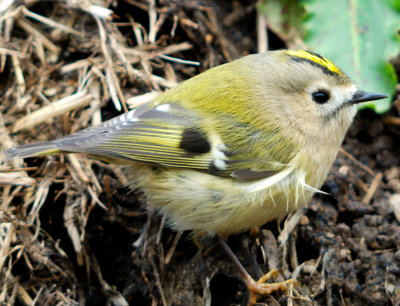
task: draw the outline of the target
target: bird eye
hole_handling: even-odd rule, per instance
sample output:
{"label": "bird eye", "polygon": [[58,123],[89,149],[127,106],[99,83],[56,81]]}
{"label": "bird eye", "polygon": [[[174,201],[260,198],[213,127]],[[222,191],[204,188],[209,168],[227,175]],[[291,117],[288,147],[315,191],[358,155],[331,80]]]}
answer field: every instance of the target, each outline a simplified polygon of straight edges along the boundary
{"label": "bird eye", "polygon": [[312,97],[313,101],[319,104],[323,104],[327,102],[330,98],[329,92],[328,92],[324,90],[319,90],[313,93],[312,92]]}

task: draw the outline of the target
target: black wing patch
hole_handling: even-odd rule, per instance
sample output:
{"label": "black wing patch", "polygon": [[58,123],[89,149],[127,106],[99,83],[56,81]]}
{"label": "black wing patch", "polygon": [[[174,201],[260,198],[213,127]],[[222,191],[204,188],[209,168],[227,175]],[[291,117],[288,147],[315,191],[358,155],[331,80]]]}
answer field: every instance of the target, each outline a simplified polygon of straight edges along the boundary
{"label": "black wing patch", "polygon": [[208,140],[206,136],[199,129],[192,127],[188,128],[187,128],[183,131],[181,140],[179,146],[180,148],[189,153],[196,154],[204,154],[209,153],[211,149],[211,145]]}

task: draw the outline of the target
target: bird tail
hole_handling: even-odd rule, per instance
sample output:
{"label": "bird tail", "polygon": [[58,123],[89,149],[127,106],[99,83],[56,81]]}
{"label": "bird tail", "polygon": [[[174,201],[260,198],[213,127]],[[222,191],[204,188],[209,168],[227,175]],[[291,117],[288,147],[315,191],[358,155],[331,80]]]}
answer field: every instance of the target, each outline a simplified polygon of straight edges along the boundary
{"label": "bird tail", "polygon": [[22,158],[40,156],[44,156],[48,155],[59,154],[64,152],[58,148],[56,143],[51,141],[49,142],[45,142],[30,144],[23,145],[15,147],[9,149],[4,152],[4,157],[5,161],[17,158]]}

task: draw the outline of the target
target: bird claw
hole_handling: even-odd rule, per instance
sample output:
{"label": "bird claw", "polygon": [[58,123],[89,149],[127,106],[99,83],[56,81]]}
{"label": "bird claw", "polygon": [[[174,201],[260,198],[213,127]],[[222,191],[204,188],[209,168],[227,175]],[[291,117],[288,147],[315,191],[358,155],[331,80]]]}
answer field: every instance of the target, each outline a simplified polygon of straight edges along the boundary
{"label": "bird claw", "polygon": [[282,282],[272,283],[265,283],[268,279],[272,278],[276,278],[279,274],[278,269],[273,269],[263,276],[257,281],[254,280],[242,265],[238,259],[229,247],[225,240],[219,237],[219,242],[235,265],[242,277],[245,282],[250,293],[249,305],[254,305],[257,300],[257,294],[267,295],[279,290],[283,291],[288,289],[290,285],[294,285],[299,286],[299,282],[293,279],[290,279]]}
{"label": "bird claw", "polygon": [[281,291],[288,290],[289,285],[299,286],[299,282],[294,279],[290,279],[282,282],[272,283],[265,283],[268,279],[275,278],[279,275],[278,270],[273,269],[264,275],[257,281],[256,281],[251,278],[246,280],[246,284],[250,292],[249,305],[254,305],[257,300],[257,294],[268,295],[276,291]]}

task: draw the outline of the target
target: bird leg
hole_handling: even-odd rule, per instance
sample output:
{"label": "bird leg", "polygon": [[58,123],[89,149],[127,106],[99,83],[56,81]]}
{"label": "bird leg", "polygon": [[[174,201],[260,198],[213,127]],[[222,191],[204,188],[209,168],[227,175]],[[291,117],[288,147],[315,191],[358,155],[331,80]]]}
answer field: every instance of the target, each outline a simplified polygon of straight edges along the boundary
{"label": "bird leg", "polygon": [[267,295],[279,290],[288,290],[288,285],[293,284],[298,285],[298,281],[291,279],[282,282],[272,283],[264,283],[272,277],[278,277],[278,270],[273,269],[266,274],[261,277],[258,281],[255,281],[246,270],[223,238],[219,237],[219,241],[223,248],[238,270],[246,284],[246,285],[250,292],[250,300],[249,305],[253,305],[256,301],[256,295],[259,294],[263,295]]}

